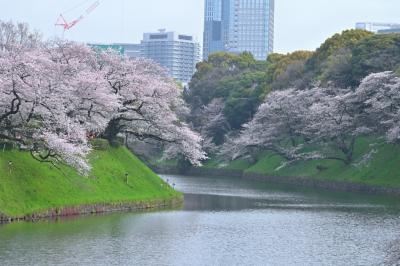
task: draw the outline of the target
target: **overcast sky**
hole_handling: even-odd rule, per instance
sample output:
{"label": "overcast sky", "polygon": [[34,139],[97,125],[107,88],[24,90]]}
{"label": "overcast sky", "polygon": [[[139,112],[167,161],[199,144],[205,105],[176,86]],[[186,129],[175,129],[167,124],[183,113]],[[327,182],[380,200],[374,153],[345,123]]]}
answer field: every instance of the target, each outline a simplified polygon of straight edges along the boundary
{"label": "overcast sky", "polygon": [[[66,38],[78,41],[89,42],[139,42],[143,32],[155,31],[162,28],[196,36],[198,40],[202,42],[204,0],[101,0],[101,3],[94,12],[65,34]],[[353,28],[356,22],[363,21],[386,22],[400,22],[400,0],[275,0],[276,4],[275,15],[275,42],[274,47],[276,52],[288,52],[296,50],[312,50],[316,48],[328,37],[345,29]],[[27,22],[34,28],[38,30],[47,38],[54,36],[61,36],[62,30],[53,26],[59,14],[85,1],[81,0],[0,0],[0,19]],[[73,20],[96,0],[88,0],[85,4],[65,14],[67,20]]]}

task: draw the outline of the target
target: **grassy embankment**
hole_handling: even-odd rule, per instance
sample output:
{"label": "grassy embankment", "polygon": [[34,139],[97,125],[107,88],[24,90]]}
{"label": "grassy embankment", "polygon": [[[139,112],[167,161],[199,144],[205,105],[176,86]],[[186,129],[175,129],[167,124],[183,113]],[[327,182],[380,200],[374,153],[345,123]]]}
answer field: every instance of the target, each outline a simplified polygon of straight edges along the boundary
{"label": "grassy embankment", "polygon": [[[331,160],[318,160],[291,164],[277,170],[281,166],[284,161],[283,157],[267,152],[260,154],[256,163],[251,164],[244,160],[240,160],[234,161],[227,165],[222,166],[214,160],[208,161],[204,166],[205,168],[235,170],[244,171],[244,173],[253,173],[262,174],[267,176],[298,177],[303,177],[321,180],[347,182],[362,184],[381,187],[400,188],[400,147],[388,144],[379,144],[378,151],[367,165],[357,167],[353,165],[346,165],[339,161]],[[363,153],[369,149],[373,141],[366,139],[361,139],[356,143],[355,154],[355,161],[359,161]]]}
{"label": "grassy embankment", "polygon": [[[52,208],[76,206],[90,204],[108,204],[169,199],[182,197],[180,193],[175,191],[166,184],[134,155],[123,147],[115,148],[109,147],[94,150],[90,156],[93,169],[88,177],[83,177],[69,167],[63,167],[59,170],[46,163],[36,161],[26,152],[16,150],[0,151],[0,213],[13,217],[25,215],[43,211]],[[125,181],[125,173],[128,173],[128,185]],[[12,167],[7,163],[12,160]]]}

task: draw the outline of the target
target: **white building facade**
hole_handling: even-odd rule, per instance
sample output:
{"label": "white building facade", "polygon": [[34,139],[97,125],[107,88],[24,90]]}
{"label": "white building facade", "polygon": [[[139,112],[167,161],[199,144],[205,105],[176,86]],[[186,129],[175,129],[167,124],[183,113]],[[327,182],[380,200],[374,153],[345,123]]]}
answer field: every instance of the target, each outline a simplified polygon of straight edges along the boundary
{"label": "white building facade", "polygon": [[181,34],[172,31],[168,32],[164,30],[160,30],[159,32],[151,33],[144,33],[140,48],[140,56],[154,61],[167,69],[170,76],[179,81],[185,84],[189,82],[196,70],[196,65],[200,60],[200,46],[198,42],[194,40],[193,36]]}

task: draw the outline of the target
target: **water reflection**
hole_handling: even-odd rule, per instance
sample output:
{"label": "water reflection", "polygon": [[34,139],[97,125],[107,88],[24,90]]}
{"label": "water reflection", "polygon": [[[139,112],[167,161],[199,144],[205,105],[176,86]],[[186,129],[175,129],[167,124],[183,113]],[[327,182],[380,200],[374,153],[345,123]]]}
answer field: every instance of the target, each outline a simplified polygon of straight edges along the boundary
{"label": "water reflection", "polygon": [[396,214],[400,212],[400,198],[356,193],[336,192],[304,188],[293,186],[270,184],[262,182],[249,181],[240,179],[218,178],[190,177],[184,177],[185,182],[178,182],[183,177],[175,176],[168,176],[168,179],[178,183],[178,189],[185,192],[185,210],[212,211],[227,211],[253,209],[272,209],[315,210],[319,211],[330,210],[340,211],[381,212]]}
{"label": "water reflection", "polygon": [[388,208],[388,206],[379,204],[358,204],[352,203],[342,204],[310,202],[298,202],[294,203],[288,200],[274,199],[246,198],[242,197],[199,194],[185,194],[185,201],[184,208],[185,210],[208,211],[233,211],[263,209],[297,210],[310,211],[342,211],[346,212],[350,211],[357,212],[364,212],[366,211],[371,213],[385,211],[389,212],[392,211],[397,212],[397,208]]}
{"label": "water reflection", "polygon": [[400,234],[399,221],[400,210],[398,199],[342,193],[334,193],[250,182],[238,179],[190,178],[175,176],[168,176],[169,181],[177,184],[177,188],[185,192],[185,204],[182,210],[135,214],[130,213],[83,217],[56,221],[43,221],[36,223],[14,223],[0,227],[0,265],[6,265],[381,265],[388,257],[389,252],[388,245],[394,242]]}

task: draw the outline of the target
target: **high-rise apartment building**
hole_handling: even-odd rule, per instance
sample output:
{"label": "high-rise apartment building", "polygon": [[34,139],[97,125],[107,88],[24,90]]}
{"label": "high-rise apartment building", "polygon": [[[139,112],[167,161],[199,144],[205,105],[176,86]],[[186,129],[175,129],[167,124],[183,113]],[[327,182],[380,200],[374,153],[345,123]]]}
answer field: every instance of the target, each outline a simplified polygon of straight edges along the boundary
{"label": "high-rise apartment building", "polygon": [[164,67],[168,72],[169,76],[185,84],[189,82],[196,70],[196,65],[200,60],[200,45],[192,36],[180,34],[173,32],[167,32],[163,29],[155,33],[143,33],[143,39],[140,44],[115,43],[107,44],[87,44],[90,46],[99,49],[112,49],[131,58],[138,57],[150,59]]}
{"label": "high-rise apartment building", "polygon": [[188,83],[196,70],[196,65],[200,60],[200,45],[196,42],[192,36],[180,34],[173,32],[167,32],[163,29],[155,33],[144,33],[141,43],[141,56],[145,58],[151,59],[167,69],[170,76],[184,83]]}
{"label": "high-rise apartment building", "polygon": [[251,52],[256,59],[261,60],[265,60],[269,54],[273,52],[274,30],[274,0],[205,0],[204,44],[203,47],[203,56],[206,60],[210,54],[217,51],[225,51],[234,53],[238,53],[246,51]]}

